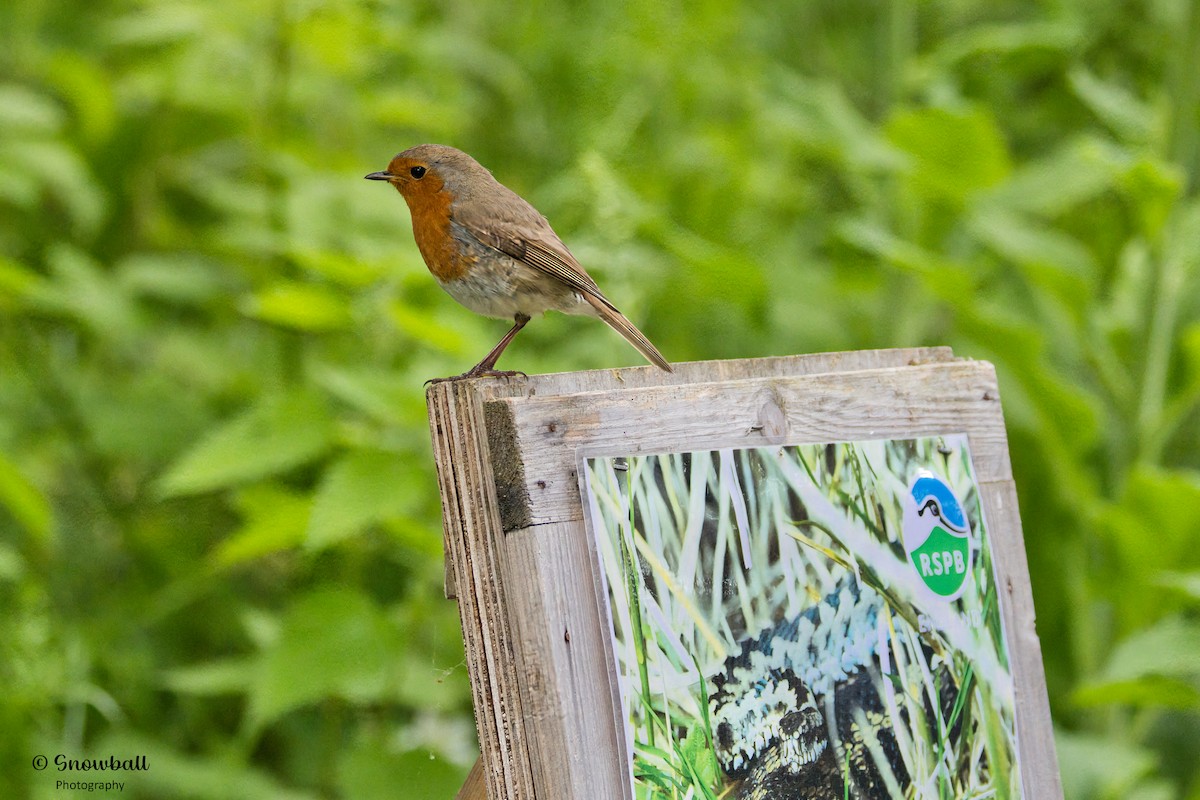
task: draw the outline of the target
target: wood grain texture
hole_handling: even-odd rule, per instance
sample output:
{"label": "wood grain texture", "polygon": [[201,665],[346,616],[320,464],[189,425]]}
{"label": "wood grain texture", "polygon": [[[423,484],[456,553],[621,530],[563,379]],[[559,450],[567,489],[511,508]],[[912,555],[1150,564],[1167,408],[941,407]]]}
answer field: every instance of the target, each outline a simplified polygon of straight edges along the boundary
{"label": "wood grain texture", "polygon": [[[436,383],[427,388],[427,402],[443,509],[446,596],[458,600],[481,747],[481,767],[492,800],[532,797],[535,780],[542,798],[575,797],[573,792],[624,791],[623,784],[611,782],[627,762],[623,738],[614,714],[616,689],[608,672],[608,643],[600,585],[586,553],[588,539],[578,509],[557,530],[543,530],[552,546],[514,529],[532,526],[524,463],[513,456],[519,449],[506,407],[487,410],[486,401],[501,398],[544,398],[588,392],[680,387],[699,382],[805,375],[831,371],[949,362],[954,359],[949,347],[862,351],[678,364],[674,374],[648,367]],[[574,450],[564,471],[553,480],[557,486],[575,481]],[[515,594],[519,602],[507,599],[505,585],[535,590]],[[579,509],[578,492],[564,500]],[[504,527],[516,532],[501,538]],[[504,481],[497,491],[496,474]]]}
{"label": "wood grain texture", "polygon": [[487,755],[482,764],[490,798],[533,800],[534,794],[525,719],[521,713],[516,671],[506,610],[505,587],[498,550],[492,545],[501,535],[480,398],[467,382],[434,384],[427,395],[442,501],[446,557],[453,571],[481,749]]}
{"label": "wood grain texture", "polygon": [[1024,795],[1027,800],[1062,800],[1063,794],[1059,772],[1039,637],[1036,632],[1034,604],[1015,486],[1012,480],[979,482],[980,496],[998,578],[1001,582],[999,593],[1006,637],[1010,648],[1010,665],[1014,680],[1018,754]]}
{"label": "wood grain texture", "polygon": [[471,382],[485,399],[504,397],[565,395],[586,392],[671,386],[765,377],[792,377],[829,372],[841,372],[954,361],[953,353],[949,347],[925,347],[851,351],[730,360],[674,363],[674,373],[667,373],[655,367],[646,366],[495,378],[482,378]]}
{"label": "wood grain texture", "polygon": [[592,542],[581,520],[510,532],[504,538],[506,578],[523,589],[511,596],[509,610],[518,670],[518,686],[530,733],[531,760],[534,764],[539,798],[586,798],[590,800],[619,800],[626,797],[623,789],[628,780],[628,762],[624,747],[624,731],[616,711],[620,704],[612,667],[610,630]]}
{"label": "wood grain texture", "polygon": [[476,760],[462,787],[456,795],[454,800],[487,800],[487,791],[485,779],[485,766],[484,768],[482,756]]}
{"label": "wood grain texture", "polygon": [[505,504],[503,522],[507,529],[582,518],[575,472],[580,449],[590,456],[674,452],[682,450],[757,447],[771,444],[870,440],[964,432],[970,434],[973,457],[981,480],[1007,479],[1011,472],[994,368],[985,362],[959,361],[812,375],[800,379],[772,377],[627,390],[497,399],[486,404],[492,437],[492,456]]}
{"label": "wood grain texture", "polygon": [[[485,401],[501,398],[546,397],[587,392],[627,390],[778,376],[796,377],[811,374],[906,366],[954,361],[953,353],[949,347],[924,347],[836,352],[718,361],[674,363],[675,373],[666,373],[655,367],[647,366],[537,375],[484,378],[461,382]],[[509,458],[500,467],[501,512],[505,529],[509,530],[529,524],[527,503],[521,506],[525,483],[520,462]],[[435,440],[439,436],[437,420],[433,419],[436,399],[444,395],[446,383],[432,384],[427,391],[431,427]],[[503,420],[497,417],[486,423],[492,433],[491,447],[503,450],[506,443],[502,430]],[[448,560],[445,572],[445,593],[448,598],[456,597],[454,572]],[[768,431],[772,419],[766,419]]]}
{"label": "wood grain texture", "polygon": [[578,472],[582,457],[967,433],[1006,596],[1005,619],[1013,647],[1021,757],[1028,798],[1061,798],[1022,541],[994,369],[987,363],[955,360],[947,347],[680,364],[672,375],[650,367],[434,384],[426,393],[442,495],[447,561],[447,593],[458,597],[482,750],[482,770],[492,800],[629,799],[628,763],[602,578],[583,516]]}

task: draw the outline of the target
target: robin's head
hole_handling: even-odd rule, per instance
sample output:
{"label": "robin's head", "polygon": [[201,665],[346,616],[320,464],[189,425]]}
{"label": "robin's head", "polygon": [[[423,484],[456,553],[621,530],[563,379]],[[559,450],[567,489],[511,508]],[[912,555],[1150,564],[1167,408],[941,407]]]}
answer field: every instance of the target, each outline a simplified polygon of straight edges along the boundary
{"label": "robin's head", "polygon": [[466,153],[444,145],[425,144],[413,147],[398,154],[391,160],[386,170],[365,175],[365,179],[388,181],[409,201],[431,197],[444,190],[448,191],[454,199],[460,199],[472,195],[480,186],[495,183],[491,173]]}

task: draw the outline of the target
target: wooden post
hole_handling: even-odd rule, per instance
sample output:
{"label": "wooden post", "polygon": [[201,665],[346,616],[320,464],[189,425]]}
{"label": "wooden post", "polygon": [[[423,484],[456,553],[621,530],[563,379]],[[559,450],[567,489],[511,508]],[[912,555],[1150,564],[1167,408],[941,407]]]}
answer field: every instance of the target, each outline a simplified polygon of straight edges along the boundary
{"label": "wooden post", "polygon": [[431,384],[427,400],[443,507],[447,596],[458,600],[482,754],[472,779],[482,777],[490,800],[629,799],[629,768],[602,583],[596,571],[594,545],[585,526],[578,473],[582,451],[592,456],[967,433],[987,515],[1012,535],[1015,546],[998,548],[997,561],[1007,578],[1001,607],[1007,629],[1016,641],[1013,669],[1020,723],[1019,749],[1026,798],[1061,798],[1030,588],[995,377],[991,364],[955,359],[948,348],[918,348],[680,364],[673,375],[648,367]]}
{"label": "wooden post", "polygon": [[474,764],[463,786],[456,796],[454,800],[487,800],[487,789],[484,777],[484,768],[482,755]]}

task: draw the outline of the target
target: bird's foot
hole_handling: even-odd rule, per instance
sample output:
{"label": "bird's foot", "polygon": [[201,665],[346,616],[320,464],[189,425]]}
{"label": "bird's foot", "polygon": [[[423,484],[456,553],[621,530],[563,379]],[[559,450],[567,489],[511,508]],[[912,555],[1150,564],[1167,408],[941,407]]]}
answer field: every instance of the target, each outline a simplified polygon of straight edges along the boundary
{"label": "bird's foot", "polygon": [[527,374],[523,372],[515,370],[497,370],[489,368],[482,368],[478,364],[477,366],[459,375],[452,376],[441,378],[433,378],[425,381],[425,385],[430,385],[439,383],[464,380],[485,377],[512,377],[519,376],[523,378],[528,378]]}

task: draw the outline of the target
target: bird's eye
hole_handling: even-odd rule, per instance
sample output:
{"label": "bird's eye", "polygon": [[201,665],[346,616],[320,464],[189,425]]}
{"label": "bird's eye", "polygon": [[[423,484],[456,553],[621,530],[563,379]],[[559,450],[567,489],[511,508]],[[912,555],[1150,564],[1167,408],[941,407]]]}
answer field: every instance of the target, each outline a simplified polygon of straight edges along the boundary
{"label": "bird's eye", "polygon": [[410,168],[410,173],[414,179],[420,179],[424,176],[426,172],[426,167],[418,165]]}

